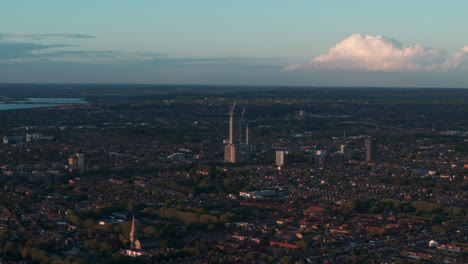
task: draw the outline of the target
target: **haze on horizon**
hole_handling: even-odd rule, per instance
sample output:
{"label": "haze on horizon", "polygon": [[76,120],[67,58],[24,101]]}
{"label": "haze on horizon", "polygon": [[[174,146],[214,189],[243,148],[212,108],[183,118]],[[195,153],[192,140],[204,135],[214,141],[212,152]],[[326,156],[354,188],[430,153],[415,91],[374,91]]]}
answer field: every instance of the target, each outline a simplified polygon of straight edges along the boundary
{"label": "haze on horizon", "polygon": [[367,0],[347,1],[343,0],[321,1],[221,1],[211,0],[189,1],[125,1],[115,0],[66,2],[49,0],[37,1],[18,0],[3,3],[0,13],[0,83],[134,83],[179,84],[346,86],[427,87],[447,87],[468,88],[468,37],[466,33],[468,1],[454,0],[449,2],[416,0],[383,2]]}

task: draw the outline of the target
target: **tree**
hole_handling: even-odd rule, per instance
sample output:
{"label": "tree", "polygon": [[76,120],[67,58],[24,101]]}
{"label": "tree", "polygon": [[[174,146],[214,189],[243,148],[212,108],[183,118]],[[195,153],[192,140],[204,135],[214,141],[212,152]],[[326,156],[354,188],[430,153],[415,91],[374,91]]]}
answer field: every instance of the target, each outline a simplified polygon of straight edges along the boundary
{"label": "tree", "polygon": [[103,225],[99,225],[101,224],[96,225],[95,228],[101,231],[106,232],[112,232],[114,228],[112,224],[110,223],[106,223]]}
{"label": "tree", "polygon": [[3,243],[10,239],[11,236],[9,232],[5,230],[0,230],[0,243]]}
{"label": "tree", "polygon": [[380,232],[374,229],[375,230],[371,230],[366,236],[366,239],[370,240],[380,235]]}
{"label": "tree", "polygon": [[219,221],[218,217],[216,216],[214,216],[206,214],[202,214],[201,216],[200,214],[199,221],[201,223],[218,223]]}
{"label": "tree", "polygon": [[223,214],[219,217],[219,221],[223,223],[229,222],[237,216],[234,213],[228,212],[224,214]]}
{"label": "tree", "polygon": [[168,223],[160,230],[159,235],[158,233],[159,238],[164,239],[169,238],[173,238],[176,236],[177,232],[176,228],[172,225]]}
{"label": "tree", "polygon": [[207,232],[214,232],[216,230],[216,226],[213,224],[209,224],[207,227]]}
{"label": "tree", "polygon": [[432,231],[433,233],[437,233],[441,234],[445,232],[445,229],[441,226],[434,226],[432,227]]}
{"label": "tree", "polygon": [[163,239],[162,241],[161,239],[160,246],[160,247],[165,249],[168,248],[169,248],[169,241],[167,239]]}
{"label": "tree", "polygon": [[130,233],[131,229],[131,227],[132,223],[130,222],[124,222],[119,225],[120,229],[120,231],[121,233],[126,235]]}
{"label": "tree", "polygon": [[261,260],[266,261],[268,260],[269,255],[268,255],[264,253],[262,253],[260,257]]}
{"label": "tree", "polygon": [[158,231],[154,226],[151,226],[144,228],[143,231],[144,236],[148,238],[153,238],[157,237],[158,233]]}
{"label": "tree", "polygon": [[31,256],[32,260],[41,263],[47,263],[49,262],[49,258],[46,251],[42,250],[38,248],[33,248],[31,251]]}
{"label": "tree", "polygon": [[118,253],[114,253],[116,254],[113,254],[111,259],[109,263],[113,263],[118,264],[116,263],[123,264],[130,264],[135,263],[135,262],[134,258],[130,257],[124,256]]}
{"label": "tree", "polygon": [[3,250],[4,254],[14,257],[16,257],[20,255],[20,251],[18,245],[14,242],[9,241],[5,246]]}
{"label": "tree", "polygon": [[93,250],[97,248],[97,240],[88,239],[83,242],[83,246],[87,249],[89,250]]}
{"label": "tree", "polygon": [[301,240],[296,244],[298,248],[304,251],[308,251],[310,248],[309,244],[304,240]]}
{"label": "tree", "polygon": [[95,225],[95,224],[94,220],[90,219],[86,219],[83,223],[83,226],[89,228],[89,229],[93,229]]}
{"label": "tree", "polygon": [[419,201],[413,201],[411,205],[418,211],[422,212],[426,212],[430,213],[436,211],[441,210],[442,206],[440,204],[431,202]]}
{"label": "tree", "polygon": [[283,251],[281,249],[277,248],[273,250],[273,256],[278,259],[283,253]]}
{"label": "tree", "polygon": [[23,260],[27,260],[31,259],[31,248],[27,248],[27,247],[23,249],[21,253],[21,255],[23,259]]}
{"label": "tree", "polygon": [[73,211],[69,210],[66,213],[67,216],[69,221],[73,223],[74,225],[79,226],[83,223],[82,222],[81,220]]}
{"label": "tree", "polygon": [[28,239],[25,244],[25,247],[31,248],[35,247],[37,243],[36,240],[32,239]]}
{"label": "tree", "polygon": [[252,261],[256,259],[256,254],[253,252],[248,252],[245,256],[245,258],[251,261]]}
{"label": "tree", "polygon": [[280,259],[280,263],[283,264],[290,264],[291,262],[290,258],[288,256],[284,256]]}

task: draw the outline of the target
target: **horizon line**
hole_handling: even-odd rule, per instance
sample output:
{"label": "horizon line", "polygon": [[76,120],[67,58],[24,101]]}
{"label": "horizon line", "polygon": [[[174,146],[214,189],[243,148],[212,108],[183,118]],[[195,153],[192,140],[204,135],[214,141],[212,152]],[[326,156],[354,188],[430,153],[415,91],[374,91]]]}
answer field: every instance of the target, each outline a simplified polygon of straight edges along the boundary
{"label": "horizon line", "polygon": [[148,86],[193,86],[191,87],[199,86],[203,86],[214,87],[218,86],[227,87],[261,87],[268,88],[266,87],[277,88],[303,88],[316,89],[325,88],[329,89],[350,88],[378,89],[445,89],[468,89],[468,87],[435,87],[413,86],[346,86],[335,86],[303,85],[279,85],[257,84],[175,84],[153,83],[123,83],[125,82],[113,83],[112,82],[106,83],[102,82],[96,83],[89,83],[85,82],[81,83],[75,82],[0,82],[0,85],[101,85],[105,86],[110,85],[125,85]]}

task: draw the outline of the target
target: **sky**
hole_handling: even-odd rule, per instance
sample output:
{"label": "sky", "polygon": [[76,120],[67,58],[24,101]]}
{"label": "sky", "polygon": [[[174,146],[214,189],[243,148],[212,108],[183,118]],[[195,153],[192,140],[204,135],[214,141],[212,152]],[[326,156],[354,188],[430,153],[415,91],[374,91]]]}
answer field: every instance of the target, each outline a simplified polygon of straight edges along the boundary
{"label": "sky", "polygon": [[0,10],[0,83],[133,83],[166,84],[334,86],[411,87],[453,87],[468,88],[468,36],[466,27],[468,23],[468,1],[464,0],[398,0],[386,1],[364,0],[293,0],[289,1],[271,0],[174,0],[170,1],[154,0],[82,0],[78,1],[48,0],[3,1]]}

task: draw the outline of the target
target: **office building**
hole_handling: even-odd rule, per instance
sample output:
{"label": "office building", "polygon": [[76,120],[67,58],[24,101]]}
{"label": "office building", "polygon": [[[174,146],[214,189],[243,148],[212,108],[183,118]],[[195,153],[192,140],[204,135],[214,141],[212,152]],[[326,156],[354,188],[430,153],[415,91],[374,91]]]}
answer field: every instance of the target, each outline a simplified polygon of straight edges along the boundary
{"label": "office building", "polygon": [[366,162],[375,161],[378,159],[378,155],[377,144],[376,140],[370,137],[365,139],[365,146]]}
{"label": "office building", "polygon": [[71,170],[78,170],[79,173],[82,174],[86,171],[85,165],[84,154],[82,154],[76,153],[68,159],[68,165]]}
{"label": "office building", "polygon": [[352,156],[352,152],[351,151],[347,145],[343,144],[344,145],[340,145],[340,152],[343,156],[344,160],[350,160]]}
{"label": "office building", "polygon": [[284,167],[287,163],[287,156],[288,152],[284,150],[276,150],[276,166],[279,167]]}

